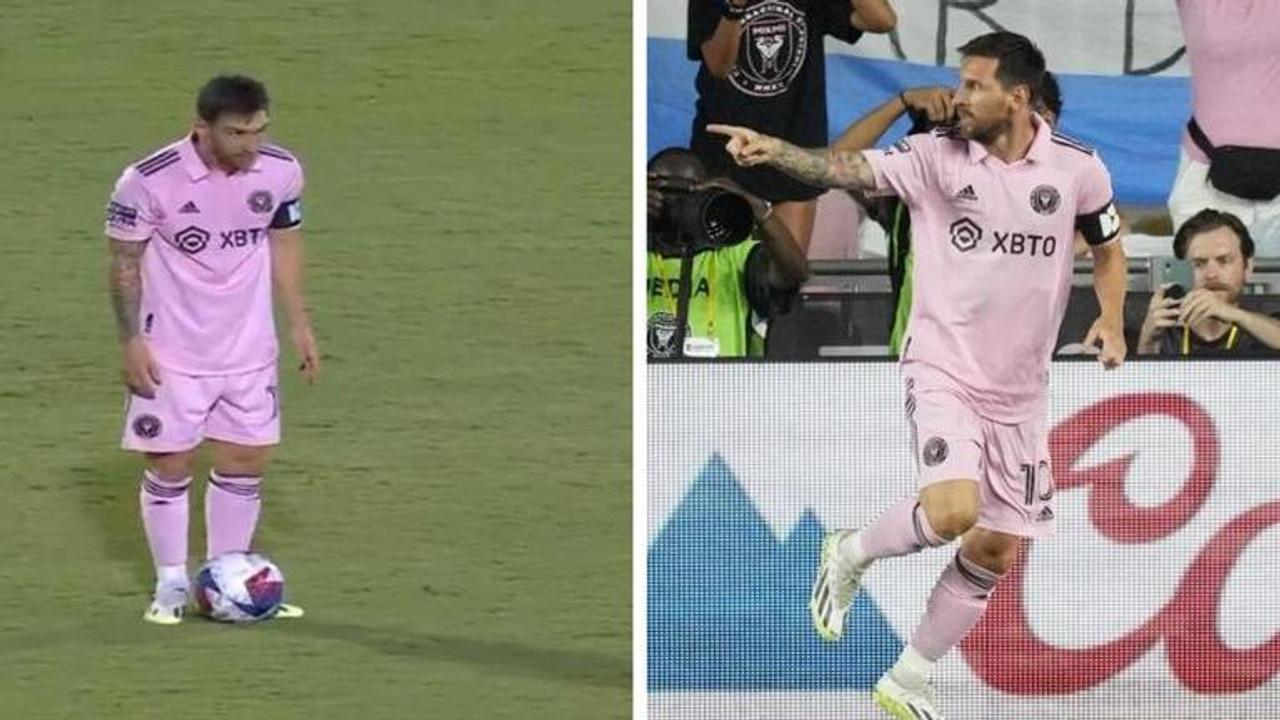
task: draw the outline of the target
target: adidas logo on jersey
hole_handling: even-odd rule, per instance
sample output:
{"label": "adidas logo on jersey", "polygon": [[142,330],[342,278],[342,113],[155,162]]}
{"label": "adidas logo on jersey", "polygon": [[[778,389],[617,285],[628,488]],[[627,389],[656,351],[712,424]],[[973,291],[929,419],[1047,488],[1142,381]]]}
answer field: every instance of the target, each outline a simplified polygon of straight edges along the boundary
{"label": "adidas logo on jersey", "polygon": [[961,200],[978,200],[976,193],[971,185],[967,185],[955,194],[954,198]]}
{"label": "adidas logo on jersey", "polygon": [[196,214],[200,212],[199,209],[193,201],[189,201],[181,206],[178,212],[181,214]]}

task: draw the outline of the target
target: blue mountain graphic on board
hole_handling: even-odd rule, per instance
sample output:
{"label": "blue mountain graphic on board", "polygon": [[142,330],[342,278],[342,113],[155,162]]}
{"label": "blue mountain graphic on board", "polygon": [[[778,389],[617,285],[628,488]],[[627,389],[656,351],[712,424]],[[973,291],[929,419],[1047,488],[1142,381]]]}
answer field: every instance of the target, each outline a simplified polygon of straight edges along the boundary
{"label": "blue mountain graphic on board", "polygon": [[713,454],[648,551],[648,674],[650,690],[869,690],[902,650],[902,642],[865,591],[858,595],[842,641],[832,644],[820,639],[809,623],[807,602],[824,531],[816,517],[807,510],[788,538],[779,543],[722,458]]}

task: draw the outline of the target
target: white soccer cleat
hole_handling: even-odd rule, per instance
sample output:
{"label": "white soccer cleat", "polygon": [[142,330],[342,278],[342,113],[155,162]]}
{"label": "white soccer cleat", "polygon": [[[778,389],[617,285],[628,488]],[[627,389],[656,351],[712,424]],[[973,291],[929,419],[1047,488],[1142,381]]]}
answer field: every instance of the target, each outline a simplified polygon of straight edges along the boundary
{"label": "white soccer cleat", "polygon": [[271,618],[278,619],[295,619],[303,617],[305,613],[304,609],[299,606],[285,603],[281,603]]}
{"label": "white soccer cleat", "polygon": [[176,625],[181,623],[184,619],[189,599],[189,593],[187,587],[177,587],[158,591],[143,617],[144,621],[154,624],[163,625]]}
{"label": "white soccer cleat", "polygon": [[847,538],[855,536],[856,532],[849,530],[838,530],[827,535],[824,539],[819,566],[808,605],[813,626],[822,638],[829,641],[836,641],[842,637],[845,621],[860,585],[860,581],[865,568],[858,568],[848,559],[841,556],[841,543]]}
{"label": "white soccer cleat", "polygon": [[926,681],[912,682],[899,680],[891,670],[879,680],[873,692],[873,698],[880,708],[897,720],[944,720],[943,716],[936,708],[937,701],[932,685]]}

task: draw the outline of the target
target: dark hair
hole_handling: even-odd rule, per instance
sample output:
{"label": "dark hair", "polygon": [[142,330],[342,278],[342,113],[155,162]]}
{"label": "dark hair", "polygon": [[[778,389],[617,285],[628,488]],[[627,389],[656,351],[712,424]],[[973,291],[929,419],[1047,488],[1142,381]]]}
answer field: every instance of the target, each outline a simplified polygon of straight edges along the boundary
{"label": "dark hair", "polygon": [[1255,244],[1247,228],[1241,220],[1234,214],[1207,208],[1198,212],[1183,223],[1178,229],[1174,237],[1173,245],[1175,256],[1180,260],[1185,259],[1190,241],[1196,236],[1224,227],[1230,228],[1237,236],[1242,254],[1246,261],[1254,257]]}
{"label": "dark hair", "polygon": [[1060,88],[1056,78],[1052,72],[1046,70],[1044,73],[1039,95],[1040,102],[1051,112],[1057,120],[1061,120],[1062,102]]}
{"label": "dark hair", "polygon": [[239,75],[220,75],[209,80],[199,91],[196,103],[197,114],[203,121],[213,123],[223,114],[250,115],[269,109],[269,99],[265,86],[260,82],[250,77]]}
{"label": "dark hair", "polygon": [[705,177],[706,173],[705,165],[693,151],[687,148],[676,146],[671,146],[663,149],[654,154],[647,163],[647,171],[652,172],[660,165],[668,161],[674,162],[678,168],[681,165],[688,165],[693,167],[699,177]]}
{"label": "dark hair", "polygon": [[1042,53],[1026,36],[1006,31],[998,31],[976,37],[958,48],[963,57],[986,57],[998,60],[996,77],[1007,91],[1020,84],[1027,85],[1032,99],[1037,98],[1045,81],[1046,63]]}

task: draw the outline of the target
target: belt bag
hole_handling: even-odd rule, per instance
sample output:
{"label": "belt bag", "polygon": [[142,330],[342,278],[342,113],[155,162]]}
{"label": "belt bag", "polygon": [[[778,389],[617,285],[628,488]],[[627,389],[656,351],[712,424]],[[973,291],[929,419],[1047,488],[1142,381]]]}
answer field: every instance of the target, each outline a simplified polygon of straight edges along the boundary
{"label": "belt bag", "polygon": [[1210,159],[1208,179],[1215,188],[1225,193],[1250,201],[1268,201],[1280,194],[1280,149],[1251,147],[1231,145],[1214,147],[1205,135],[1193,117],[1187,125],[1191,139]]}

